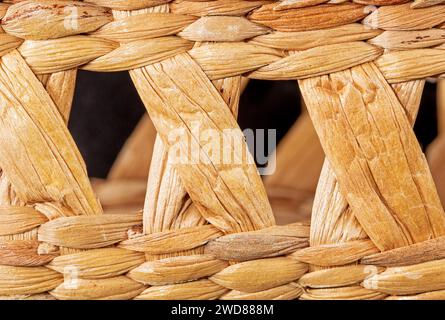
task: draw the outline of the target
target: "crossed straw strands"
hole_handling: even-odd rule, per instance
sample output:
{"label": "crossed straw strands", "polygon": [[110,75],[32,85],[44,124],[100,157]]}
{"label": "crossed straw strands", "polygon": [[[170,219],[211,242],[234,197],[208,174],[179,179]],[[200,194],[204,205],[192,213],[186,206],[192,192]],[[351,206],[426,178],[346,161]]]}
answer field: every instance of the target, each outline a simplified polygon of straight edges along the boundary
{"label": "crossed straw strands", "polygon": [[[417,114],[425,78],[445,73],[443,57],[445,6],[436,1],[389,1],[328,4],[324,1],[99,1],[88,2],[44,1],[22,1],[13,5],[2,3],[0,85],[1,106],[0,159],[2,186],[6,186],[0,213],[0,294],[14,297],[72,299],[218,299],[319,299],[444,298],[445,284],[443,241],[445,218],[428,166],[411,127]],[[239,129],[236,120],[242,78],[297,81],[327,158],[316,194],[311,226],[301,223],[276,227],[265,190],[254,165],[225,166],[215,163],[169,165],[168,131],[179,126],[185,129],[185,138],[204,143],[188,129],[193,120],[213,130]],[[105,72],[128,70],[158,132],[154,150],[144,214],[104,215],[88,179],[85,166],[67,127],[77,68]],[[203,151],[200,155],[205,160],[210,156]],[[235,139],[243,140],[240,129]],[[372,11],[368,5],[379,5]]]}

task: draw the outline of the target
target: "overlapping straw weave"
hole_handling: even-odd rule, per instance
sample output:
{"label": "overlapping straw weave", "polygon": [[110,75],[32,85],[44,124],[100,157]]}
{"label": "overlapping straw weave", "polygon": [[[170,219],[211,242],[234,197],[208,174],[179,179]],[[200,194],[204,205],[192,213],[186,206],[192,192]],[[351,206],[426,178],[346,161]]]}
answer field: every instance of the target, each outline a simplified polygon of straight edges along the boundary
{"label": "overlapping straw weave", "polygon": [[[85,1],[33,0],[1,2],[0,74],[0,296],[14,299],[445,299],[445,215],[429,166],[412,129],[426,78],[445,74],[445,0],[286,0],[281,1],[213,0],[93,0]],[[181,128],[180,147],[186,148],[189,140],[204,146],[207,138],[194,134],[194,123],[245,146],[244,137],[236,121],[239,97],[248,79],[297,80],[308,111],[279,148],[308,147],[305,155],[289,154],[277,157],[277,171],[285,163],[314,172],[324,162],[314,201],[311,221],[277,226],[265,187],[250,157],[244,158],[237,147],[227,151],[239,162],[230,165],[214,162],[204,147],[195,163],[168,161],[175,151],[169,137],[170,130]],[[107,181],[89,181],[85,165],[67,128],[77,69],[104,72],[128,70],[148,113],[122,151]],[[267,178],[266,185],[298,185],[300,201],[303,206],[317,181],[312,175],[290,170]],[[444,164],[442,134],[431,150],[433,172]],[[134,198],[145,198],[143,213],[133,213]],[[145,178],[150,170],[145,196]],[[327,158],[320,152],[319,140]]]}

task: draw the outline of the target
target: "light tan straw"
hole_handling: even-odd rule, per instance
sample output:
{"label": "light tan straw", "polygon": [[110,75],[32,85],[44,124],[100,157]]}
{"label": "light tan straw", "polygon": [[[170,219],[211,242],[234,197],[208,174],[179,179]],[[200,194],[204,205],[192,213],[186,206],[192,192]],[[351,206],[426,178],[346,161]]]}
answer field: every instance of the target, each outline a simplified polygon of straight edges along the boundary
{"label": "light tan straw", "polygon": [[[91,0],[87,1],[31,0],[0,2],[1,29],[0,46],[0,297],[11,299],[445,299],[445,215],[430,169],[412,128],[417,115],[425,79],[445,74],[445,0],[367,0],[343,1],[313,0],[254,1],[240,0]],[[67,127],[78,69],[102,72],[128,71],[148,112],[122,150],[107,180],[89,180],[85,164]],[[265,179],[266,189],[249,152],[237,120],[239,98],[249,79],[297,80],[306,110],[277,150],[276,173]],[[313,204],[311,221],[277,225],[279,206],[275,200],[287,192],[294,199],[292,210]],[[214,161],[214,155],[205,147],[208,138],[195,132],[196,123],[203,130],[209,130],[235,144],[221,144],[219,151],[228,153],[236,162],[228,164]],[[429,152],[435,177],[443,173],[443,125],[439,137]],[[191,141],[200,147],[195,162],[172,162],[178,150],[185,151]],[[440,100],[443,110],[445,86],[440,82]],[[182,130],[176,142],[171,139],[172,130]]]}

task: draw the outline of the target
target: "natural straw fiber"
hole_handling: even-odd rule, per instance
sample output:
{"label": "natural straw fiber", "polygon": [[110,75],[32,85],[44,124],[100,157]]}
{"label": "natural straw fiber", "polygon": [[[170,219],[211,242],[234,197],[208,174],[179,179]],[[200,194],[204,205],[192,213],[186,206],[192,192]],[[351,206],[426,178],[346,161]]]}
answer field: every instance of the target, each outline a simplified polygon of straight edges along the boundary
{"label": "natural straw fiber", "polygon": [[[439,137],[427,151],[431,169],[413,131],[425,80],[445,75],[445,0],[365,0],[343,1],[313,0],[184,0],[90,0],[86,1],[38,0],[0,2],[0,297],[7,299],[438,299],[445,299],[445,215],[440,198],[445,199],[444,137],[445,88],[443,80],[438,80]],[[106,180],[89,180],[85,164],[67,127],[78,69],[101,72],[128,71],[148,112],[125,145]],[[240,96],[249,79],[296,80],[306,109],[276,151],[275,173],[262,180],[236,120]],[[220,154],[229,154],[234,163],[216,162],[214,153],[205,147],[209,139],[193,130],[195,125],[235,144],[219,144]],[[313,201],[311,220],[279,225],[275,222],[300,211],[307,217]],[[174,161],[178,151],[187,152],[191,142],[200,147],[194,161]],[[170,134],[177,129],[182,133],[173,141]]]}

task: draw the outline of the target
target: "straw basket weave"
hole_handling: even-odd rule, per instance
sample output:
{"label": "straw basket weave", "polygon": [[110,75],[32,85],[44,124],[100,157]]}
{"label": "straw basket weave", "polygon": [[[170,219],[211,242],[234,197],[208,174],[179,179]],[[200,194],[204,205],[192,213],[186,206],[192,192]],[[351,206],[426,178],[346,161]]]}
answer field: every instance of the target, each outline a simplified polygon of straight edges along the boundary
{"label": "straw basket weave", "polygon": [[[442,134],[431,149],[431,170],[412,130],[426,78],[445,74],[445,0],[289,0],[277,1],[217,0],[157,0],[21,1],[0,2],[1,29],[0,46],[0,297],[8,299],[415,299],[445,299],[445,214],[431,173],[443,171],[445,143]],[[316,179],[305,171],[316,172],[324,162],[314,199],[311,223],[300,222],[277,226],[268,195],[266,189],[251,158],[229,143],[219,147],[239,161],[233,164],[217,163],[208,149],[200,147],[197,162],[169,161],[178,148],[185,150],[191,141],[203,147],[208,139],[193,131],[195,123],[243,146],[247,145],[236,121],[239,97],[248,79],[297,80],[308,112],[303,115],[277,152],[285,147],[291,152],[277,158],[277,171],[287,162],[286,172],[265,179],[266,186],[291,185],[299,187],[286,189],[290,199],[300,198],[292,211],[309,206]],[[90,181],[84,163],[67,128],[77,69],[104,72],[128,70],[150,117],[143,120],[125,146],[107,181]],[[144,202],[143,213],[133,213],[136,198]],[[176,142],[170,139],[171,131],[181,129]]]}

